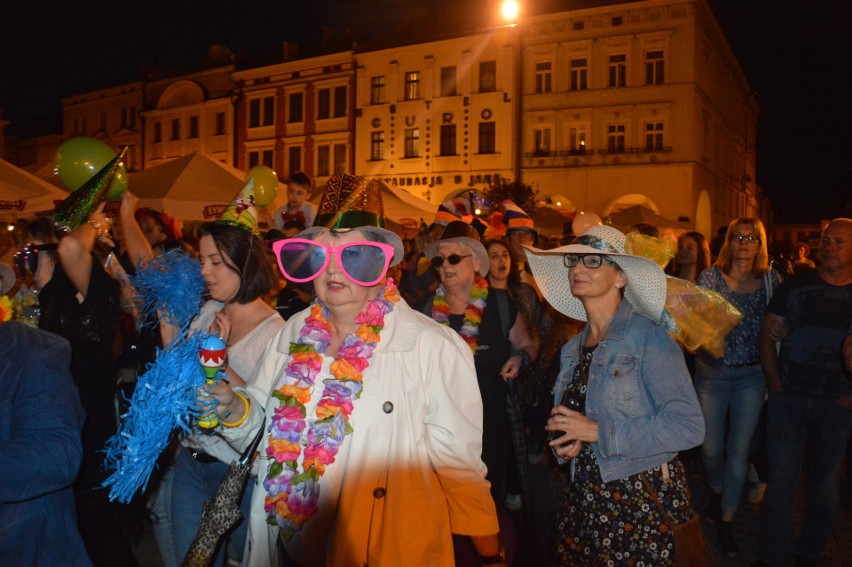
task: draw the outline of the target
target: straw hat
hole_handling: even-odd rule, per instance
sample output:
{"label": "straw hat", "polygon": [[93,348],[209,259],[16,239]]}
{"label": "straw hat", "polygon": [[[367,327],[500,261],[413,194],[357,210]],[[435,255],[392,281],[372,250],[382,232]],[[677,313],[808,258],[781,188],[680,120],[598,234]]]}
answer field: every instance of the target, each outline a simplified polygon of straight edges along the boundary
{"label": "straw hat", "polygon": [[525,247],[525,252],[536,283],[547,301],[560,312],[572,318],[583,321],[587,320],[585,310],[580,300],[571,293],[568,272],[563,261],[564,254],[604,254],[619,266],[626,275],[628,282],[624,289],[624,297],[633,306],[634,310],[657,322],[661,321],[665,305],[667,288],[666,276],[661,267],[651,260],[638,256],[630,255],[625,252],[625,235],[611,226],[594,226],[577,239],[575,244],[547,250]]}
{"label": "straw hat", "polygon": [[479,238],[479,234],[475,228],[464,221],[458,220],[449,223],[446,228],[441,239],[428,244],[424,252],[427,257],[431,260],[438,255],[438,247],[443,244],[452,243],[459,243],[464,245],[471,249],[475,256],[480,260],[481,266],[479,273],[483,277],[487,275],[490,265],[488,254],[485,248]]}

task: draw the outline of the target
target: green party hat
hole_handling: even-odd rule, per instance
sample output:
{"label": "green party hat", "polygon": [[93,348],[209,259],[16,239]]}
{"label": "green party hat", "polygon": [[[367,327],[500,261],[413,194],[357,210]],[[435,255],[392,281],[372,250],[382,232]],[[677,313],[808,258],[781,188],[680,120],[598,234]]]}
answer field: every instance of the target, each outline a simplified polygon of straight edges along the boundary
{"label": "green party hat", "polygon": [[331,177],[326,185],[313,226],[322,226],[333,230],[348,229],[364,226],[384,227],[384,212],[381,191],[381,185],[375,180],[343,173]]}
{"label": "green party hat", "polygon": [[127,151],[127,146],[91,178],[56,207],[51,217],[58,228],[70,232],[78,228],[105,199]]}
{"label": "green party hat", "polygon": [[254,179],[249,179],[216,221],[215,224],[220,224],[238,227],[250,232],[259,238],[261,237],[258,227],[258,215],[255,206],[254,183]]}

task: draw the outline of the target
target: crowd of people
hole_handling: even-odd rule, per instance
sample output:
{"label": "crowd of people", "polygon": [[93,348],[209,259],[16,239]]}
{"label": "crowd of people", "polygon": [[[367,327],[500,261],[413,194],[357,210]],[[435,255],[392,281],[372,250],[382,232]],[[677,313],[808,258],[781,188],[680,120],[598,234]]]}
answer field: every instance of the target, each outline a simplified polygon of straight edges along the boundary
{"label": "crowd of people", "polygon": [[[166,213],[141,207],[127,191],[115,216],[94,205],[78,225],[60,230],[49,214],[26,223],[10,265],[0,264],[0,287],[10,320],[0,329],[0,432],[4,462],[14,462],[0,491],[0,551],[18,550],[28,564],[137,565],[125,524],[127,507],[107,499],[103,450],[140,376],[177,337],[207,332],[225,343],[226,361],[216,381],[199,391],[199,405],[215,415],[212,424],[175,435],[139,504],[151,521],[164,565],[179,566],[193,543],[206,501],[215,495],[233,460],[258,447],[239,507],[244,520],[217,542],[214,565],[510,565],[517,557],[517,510],[529,509],[526,464],[547,463],[567,478],[553,525],[550,552],[536,561],[553,565],[673,565],[678,559],[677,531],[699,518],[714,525],[722,555],[739,555],[733,525],[750,483],[762,490],[758,565],[782,566],[791,552],[799,565],[817,565],[837,512],[839,482],[852,426],[852,219],[836,218],[824,227],[817,251],[799,245],[787,263],[772,262],[766,229],[757,218],[736,218],[716,242],[693,230],[676,235],[676,249],[662,261],[635,243],[675,238],[641,225],[625,232],[604,224],[556,239],[540,234],[530,216],[510,200],[500,205],[501,225],[485,224],[449,203],[410,241],[384,228],[376,183],[344,174],[330,179],[318,207],[308,201],[314,190],[310,177],[298,172],[289,180],[287,204],[272,212],[256,209],[249,184],[219,218],[188,230]],[[137,309],[131,277],[155,257],[175,248],[197,259],[206,289],[203,303],[187,331]],[[666,305],[670,277],[716,293],[743,316],[726,337],[723,356],[684,349]],[[809,481],[804,518],[794,548],[786,545],[793,532],[795,497],[803,468]],[[707,487],[690,486],[689,471],[698,467]],[[708,504],[696,510],[695,488],[708,491]]]}

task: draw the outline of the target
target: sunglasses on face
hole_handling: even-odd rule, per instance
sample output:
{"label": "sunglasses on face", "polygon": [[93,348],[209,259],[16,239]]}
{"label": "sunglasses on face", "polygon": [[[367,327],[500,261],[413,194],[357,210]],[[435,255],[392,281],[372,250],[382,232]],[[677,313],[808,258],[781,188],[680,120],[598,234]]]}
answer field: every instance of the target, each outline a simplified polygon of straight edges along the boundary
{"label": "sunglasses on face", "polygon": [[458,265],[463,259],[472,256],[470,255],[464,255],[452,254],[446,257],[436,256],[431,259],[431,263],[434,268],[441,268],[446,260],[450,265]]}
{"label": "sunglasses on face", "polygon": [[730,238],[731,241],[735,241],[741,244],[745,242],[750,243],[754,242],[758,242],[761,240],[757,235],[751,234],[746,235],[738,233],[733,233]]}
{"label": "sunglasses on face", "polygon": [[355,284],[367,287],[379,283],[385,276],[394,254],[394,247],[388,244],[370,241],[357,241],[330,247],[309,239],[295,238],[276,241],[272,245],[272,249],[277,259],[279,267],[285,278],[296,283],[302,283],[312,281],[325,271],[331,259],[332,254],[336,254],[338,264],[345,276]]}
{"label": "sunglasses on face", "polygon": [[563,256],[564,265],[569,268],[576,267],[581,262],[586,268],[593,269],[600,268],[604,261],[614,263],[604,255],[598,254],[567,254]]}
{"label": "sunglasses on face", "polygon": [[40,252],[57,249],[58,244],[54,243],[50,244],[41,244],[37,245],[32,243],[27,245],[24,249],[16,253],[13,258],[15,267],[19,274],[23,276],[28,271],[32,274],[36,274],[39,264],[39,256]]}

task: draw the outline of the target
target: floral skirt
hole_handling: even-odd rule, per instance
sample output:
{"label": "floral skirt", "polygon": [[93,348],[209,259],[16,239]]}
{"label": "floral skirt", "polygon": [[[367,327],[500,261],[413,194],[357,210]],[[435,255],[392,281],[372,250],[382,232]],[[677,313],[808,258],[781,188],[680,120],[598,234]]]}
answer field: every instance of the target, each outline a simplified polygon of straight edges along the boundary
{"label": "floral skirt", "polygon": [[573,478],[558,513],[555,552],[552,564],[562,566],[647,566],[659,567],[674,564],[674,539],[669,522],[664,518],[642,480],[642,474],[647,475],[648,480],[676,524],[690,520],[693,512],[685,471],[677,457],[663,466],[669,467],[670,483],[665,483],[659,466],[642,473],[606,483],[602,481],[592,444],[585,444],[575,461]]}

